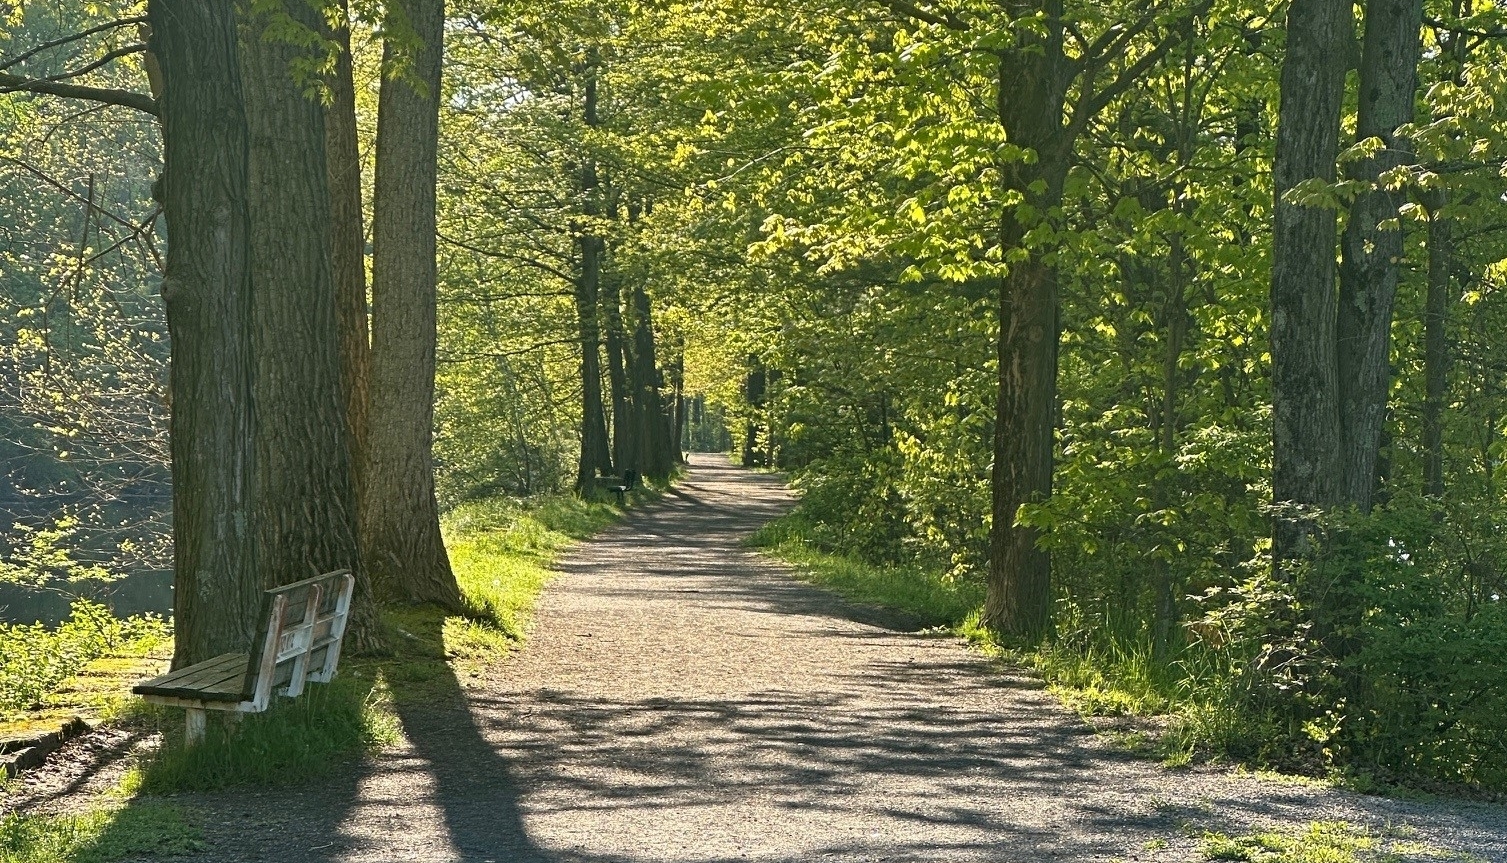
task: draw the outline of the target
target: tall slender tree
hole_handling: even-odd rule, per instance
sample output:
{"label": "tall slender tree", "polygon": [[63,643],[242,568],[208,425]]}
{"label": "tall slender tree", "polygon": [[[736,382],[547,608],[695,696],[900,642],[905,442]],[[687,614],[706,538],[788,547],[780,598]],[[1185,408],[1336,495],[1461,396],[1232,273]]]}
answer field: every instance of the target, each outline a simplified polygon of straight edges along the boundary
{"label": "tall slender tree", "polygon": [[1412,144],[1398,130],[1414,120],[1422,25],[1423,0],[1367,0],[1359,82],[1356,137],[1359,142],[1378,141],[1381,149],[1349,165],[1348,178],[1368,184],[1354,200],[1343,237],[1336,330],[1336,349],[1344,475],[1343,499],[1364,511],[1370,511],[1379,479],[1377,466],[1391,386],[1391,335],[1394,307],[1404,250],[1399,212],[1407,197],[1399,182],[1389,186],[1382,180],[1388,171],[1413,162]]}
{"label": "tall slender tree", "polygon": [[[1010,159],[1001,166],[1006,189],[1024,203],[1005,211],[998,234],[1009,263],[998,292],[997,394],[993,449],[991,524],[985,623],[1011,637],[1027,642],[1039,640],[1049,630],[1051,605],[1051,558],[1038,544],[1038,529],[1016,521],[1021,505],[1044,502],[1051,494],[1053,482],[1060,326],[1058,274],[1054,242],[1029,239],[1043,220],[1059,207],[1079,137],[1104,108],[1154,67],[1184,37],[1190,21],[1207,9],[1207,2],[1138,10],[1134,17],[1112,27],[1079,58],[1068,57],[1065,46],[1070,27],[1062,0],[1015,4],[1010,11],[1019,24],[1012,45],[1000,52],[996,93],[997,116],[1011,143],[1034,156]],[[1166,18],[1167,28],[1135,59],[1111,73],[1112,61]]]}
{"label": "tall slender tree", "polygon": [[[338,5],[339,18],[332,24],[327,18],[323,35],[337,47],[335,67],[327,83],[331,99],[325,113],[326,152],[331,203],[331,249],[335,283],[342,388],[344,393],[347,441],[351,456],[353,488],[357,513],[365,490],[361,472],[367,437],[370,361],[361,170],[348,4],[342,0]],[[380,627],[369,576],[358,557],[351,626],[346,637],[354,651],[365,652],[380,648]]]}
{"label": "tall slender tree", "polygon": [[[583,220],[577,231],[581,262],[575,288],[581,356],[582,407],[581,444],[576,483],[577,493],[588,493],[598,472],[612,471],[612,463],[602,395],[600,319],[599,310],[600,281],[606,245],[597,222],[601,215],[599,199],[600,185],[595,157],[588,152],[582,159],[580,188]],[[599,58],[596,52],[591,51],[586,64],[583,91],[583,118],[588,130],[599,126],[597,106]]]}
{"label": "tall slender tree", "polygon": [[[1273,497],[1278,504],[1325,507],[1337,503],[1343,491],[1335,332],[1337,211],[1318,194],[1302,195],[1301,183],[1330,184],[1335,179],[1345,78],[1353,37],[1352,0],[1295,0],[1288,9],[1287,49],[1281,74],[1279,120],[1274,168],[1275,206],[1272,277]],[[1280,568],[1303,548],[1306,536],[1301,517],[1279,514],[1274,527],[1274,558]]]}
{"label": "tall slender tree", "polygon": [[363,555],[378,591],[410,601],[434,603],[453,611],[465,610],[440,532],[432,459],[436,348],[436,197],[439,103],[445,14],[443,0],[399,0],[388,7],[393,19],[384,48],[384,68],[390,71],[379,98],[374,195],[370,430],[363,474],[362,529]]}

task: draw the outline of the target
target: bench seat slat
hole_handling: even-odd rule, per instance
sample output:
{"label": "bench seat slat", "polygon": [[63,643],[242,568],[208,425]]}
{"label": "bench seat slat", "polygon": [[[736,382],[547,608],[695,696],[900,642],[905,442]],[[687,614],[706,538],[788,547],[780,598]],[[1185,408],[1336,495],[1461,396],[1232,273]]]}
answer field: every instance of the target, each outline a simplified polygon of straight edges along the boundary
{"label": "bench seat slat", "polygon": [[146,681],[141,685],[177,684],[225,668],[235,666],[244,660],[244,654],[234,653],[227,653],[199,663],[172,671]]}
{"label": "bench seat slat", "polygon": [[246,672],[247,654],[225,654],[213,659],[141,683],[132,688],[134,693],[146,696],[152,695],[215,701],[240,701],[242,685]]}

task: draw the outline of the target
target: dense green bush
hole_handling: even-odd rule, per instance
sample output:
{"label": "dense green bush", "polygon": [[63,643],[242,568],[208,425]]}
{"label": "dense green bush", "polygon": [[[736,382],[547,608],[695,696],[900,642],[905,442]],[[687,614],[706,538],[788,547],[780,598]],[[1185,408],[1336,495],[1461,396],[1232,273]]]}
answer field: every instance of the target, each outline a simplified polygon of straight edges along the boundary
{"label": "dense green bush", "polygon": [[0,624],[0,719],[43,705],[65,680],[83,670],[91,661],[114,651],[141,653],[147,646],[170,639],[170,625],[155,614],[119,620],[102,604],[79,597],[73,601],[71,617],[55,630],[41,624],[13,625]]}

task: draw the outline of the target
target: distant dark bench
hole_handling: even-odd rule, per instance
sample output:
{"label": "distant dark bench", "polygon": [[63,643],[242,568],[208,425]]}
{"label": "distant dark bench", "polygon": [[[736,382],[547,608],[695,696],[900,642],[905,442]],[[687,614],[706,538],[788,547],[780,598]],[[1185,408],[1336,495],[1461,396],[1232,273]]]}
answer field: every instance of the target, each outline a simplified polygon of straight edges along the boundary
{"label": "distant dark bench", "polygon": [[306,682],[329,682],[336,672],[350,608],[354,579],[349,570],[340,570],[268,590],[264,594],[258,631],[249,653],[227,653],[137,684],[132,691],[149,702],[186,708],[186,744],[192,746],[203,739],[207,709],[257,714],[268,708],[274,688],[283,696],[300,696]]}
{"label": "distant dark bench", "polygon": [[628,469],[623,472],[620,484],[608,486],[607,490],[615,494],[619,505],[625,505],[626,501],[626,493],[636,488],[638,476],[636,471],[632,469]]}

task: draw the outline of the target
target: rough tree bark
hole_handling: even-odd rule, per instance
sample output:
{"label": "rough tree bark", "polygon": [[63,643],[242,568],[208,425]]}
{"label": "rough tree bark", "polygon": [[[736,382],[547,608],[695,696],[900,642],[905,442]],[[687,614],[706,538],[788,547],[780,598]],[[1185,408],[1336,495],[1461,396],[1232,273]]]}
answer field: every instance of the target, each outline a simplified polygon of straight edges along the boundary
{"label": "rough tree bark", "polygon": [[[984,622],[1015,640],[1034,642],[1045,636],[1051,620],[1051,561],[1047,552],[1037,547],[1038,530],[1015,523],[1021,505],[1045,501],[1052,488],[1057,366],[1059,334],[1057,273],[1044,248],[1024,249],[1025,235],[1032,225],[1023,223],[1019,209],[1008,210],[1001,227],[1002,248],[1025,253],[1012,261],[1001,285],[998,304],[998,392],[992,480],[992,522]],[[1033,162],[1014,161],[1005,166],[1007,187],[1023,195],[1037,213],[1044,214],[1059,203],[1072,152],[1072,139],[1063,123],[1064,103],[1072,77],[1063,52],[1062,3],[1051,0],[1043,6],[1049,21],[1045,38],[1033,32],[1022,33],[1017,49],[1001,58],[998,87],[998,116],[1012,142],[1038,154]]]}
{"label": "rough tree bark", "polygon": [[642,284],[636,281],[631,293],[634,324],[633,348],[630,369],[636,418],[635,428],[637,469],[643,476],[661,479],[668,478],[673,470],[673,460],[670,453],[668,419],[660,387],[660,379],[652,321],[651,303]]}
{"label": "rough tree bark", "polygon": [[[369,394],[369,348],[361,172],[352,61],[346,4],[340,3],[341,25],[324,31],[340,48],[329,84],[331,101],[324,118],[331,208],[332,255],[335,283],[342,388],[344,393],[347,441],[351,456],[356,512],[364,492],[362,473],[367,432],[367,409]],[[345,639],[350,650],[359,654],[381,650],[381,630],[370,579],[363,566],[357,565],[350,627]]]}
{"label": "rough tree bark", "polygon": [[[250,140],[249,203],[256,370],[254,397],[257,427],[259,560],[265,585],[271,586],[357,565],[355,498],[342,382],[330,229],[331,205],[327,172],[324,111],[318,99],[310,98],[294,69],[311,58],[308,49],[264,35],[265,21],[251,14],[242,21],[241,76]],[[298,23],[317,32],[322,16],[311,5],[295,3],[285,9]]]}
{"label": "rough tree bark", "polygon": [[[444,10],[443,0],[402,0],[390,6],[389,13],[404,16],[415,38],[410,74],[384,80],[379,100],[374,193],[371,374],[368,456],[363,472],[366,493],[362,503],[363,556],[378,593],[414,602],[431,602],[456,613],[465,609],[440,533],[432,463],[433,407],[437,329],[436,195],[438,128]],[[384,67],[392,68],[399,48],[390,40],[384,47]]]}
{"label": "rough tree bark", "polygon": [[169,237],[163,293],[172,343],[170,439],[173,478],[175,601],[175,668],[248,647],[255,629],[262,589],[255,531],[255,422],[252,411],[253,356],[247,201],[248,145],[239,74],[236,19],[232,0],[150,0],[151,49],[163,72],[161,102],[165,167],[160,190]]}
{"label": "rough tree bark", "polygon": [[[576,281],[575,294],[581,355],[582,411],[581,444],[576,483],[577,494],[589,494],[599,472],[611,472],[612,465],[601,386],[600,351],[600,331],[598,307],[602,263],[606,242],[597,232],[599,182],[595,159],[588,154],[582,161],[581,186],[585,224],[580,230],[581,269]],[[583,115],[587,127],[594,128],[598,125],[597,106],[597,64],[594,51],[587,64],[584,91]]]}
{"label": "rough tree bark", "polygon": [[[1390,357],[1393,310],[1404,249],[1398,214],[1406,199],[1404,191],[1375,188],[1360,193],[1353,203],[1343,240],[1336,328],[1337,381],[1340,398],[1341,447],[1344,473],[1343,501],[1367,513],[1371,509],[1378,482],[1378,462],[1391,379]],[[1349,165],[1349,179],[1376,184],[1383,173],[1412,161],[1411,143],[1396,130],[1413,121],[1422,18],[1422,0],[1368,0],[1359,81],[1357,140],[1380,138],[1386,147],[1374,156]]]}
{"label": "rough tree bark", "polygon": [[[1287,18],[1287,52],[1280,79],[1281,100],[1274,169],[1275,203],[1272,282],[1273,492],[1274,503],[1324,507],[1337,503],[1343,490],[1335,331],[1335,252],[1338,214],[1332,207],[1291,202],[1287,194],[1305,180],[1335,181],[1346,68],[1353,31],[1351,0],[1293,0]],[[1274,525],[1274,564],[1279,572],[1304,549],[1306,533],[1302,519],[1279,513]]]}

